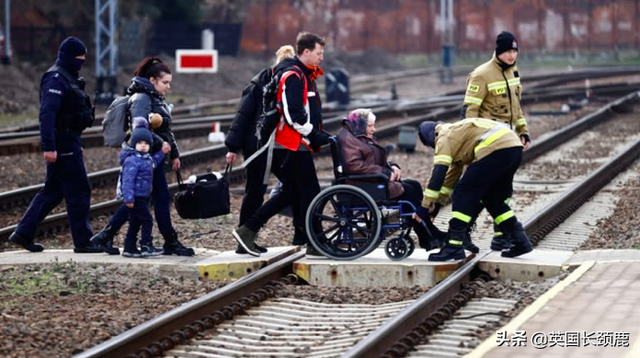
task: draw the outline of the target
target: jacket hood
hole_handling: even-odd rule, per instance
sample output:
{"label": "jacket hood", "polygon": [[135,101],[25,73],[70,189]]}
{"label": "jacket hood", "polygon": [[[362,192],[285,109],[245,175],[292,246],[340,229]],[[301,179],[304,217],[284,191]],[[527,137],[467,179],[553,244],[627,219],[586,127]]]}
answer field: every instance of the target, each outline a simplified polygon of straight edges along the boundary
{"label": "jacket hood", "polygon": [[143,92],[158,98],[162,96],[158,93],[155,89],[153,85],[148,78],[142,77],[137,76],[132,78],[130,86],[127,89],[127,94],[130,95],[141,92]]}
{"label": "jacket hood", "polygon": [[125,160],[129,157],[132,156],[134,156],[137,152],[132,148],[128,146],[125,148],[123,145],[123,150],[120,151],[119,156],[119,161],[120,165],[123,165]]}

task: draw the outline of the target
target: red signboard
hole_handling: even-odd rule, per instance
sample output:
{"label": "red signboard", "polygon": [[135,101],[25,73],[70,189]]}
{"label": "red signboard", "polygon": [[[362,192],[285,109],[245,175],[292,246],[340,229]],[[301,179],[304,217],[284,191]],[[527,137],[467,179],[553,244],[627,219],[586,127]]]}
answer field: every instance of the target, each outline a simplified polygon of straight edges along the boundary
{"label": "red signboard", "polygon": [[216,73],[218,69],[218,59],[217,50],[176,50],[176,71],[184,73]]}

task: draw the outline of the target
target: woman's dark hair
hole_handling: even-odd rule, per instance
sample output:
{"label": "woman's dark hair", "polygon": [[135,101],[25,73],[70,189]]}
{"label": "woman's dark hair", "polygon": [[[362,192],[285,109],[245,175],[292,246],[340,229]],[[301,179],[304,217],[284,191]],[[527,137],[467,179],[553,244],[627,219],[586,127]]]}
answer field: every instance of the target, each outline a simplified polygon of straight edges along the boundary
{"label": "woman's dark hair", "polygon": [[147,78],[161,78],[162,73],[171,74],[169,67],[160,59],[156,57],[145,57],[139,64],[132,75]]}

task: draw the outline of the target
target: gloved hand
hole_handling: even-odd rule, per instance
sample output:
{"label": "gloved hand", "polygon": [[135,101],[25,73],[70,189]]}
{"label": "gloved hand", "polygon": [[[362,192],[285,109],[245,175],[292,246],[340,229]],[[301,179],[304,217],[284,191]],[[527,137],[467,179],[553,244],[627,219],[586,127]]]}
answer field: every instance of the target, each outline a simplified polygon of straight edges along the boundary
{"label": "gloved hand", "polygon": [[311,148],[316,151],[320,149],[321,146],[329,143],[329,139],[330,135],[322,131],[317,131],[313,130],[307,137],[309,139]]}
{"label": "gloved hand", "polygon": [[523,143],[523,145],[526,145],[531,143],[530,136],[525,134],[521,135],[520,136],[521,140]]}

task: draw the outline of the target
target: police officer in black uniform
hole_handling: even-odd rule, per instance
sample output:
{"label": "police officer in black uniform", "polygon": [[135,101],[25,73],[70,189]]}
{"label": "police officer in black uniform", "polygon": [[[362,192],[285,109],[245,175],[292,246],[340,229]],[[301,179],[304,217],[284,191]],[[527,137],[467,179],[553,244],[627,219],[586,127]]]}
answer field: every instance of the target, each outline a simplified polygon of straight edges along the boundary
{"label": "police officer in black uniform", "polygon": [[37,225],[65,198],[69,223],[76,253],[91,253],[102,252],[102,248],[91,245],[89,240],[93,233],[88,221],[88,216],[90,205],[91,189],[84,164],[80,137],[83,130],[92,125],[94,117],[90,99],[84,90],[84,81],[78,74],[85,60],[87,49],[80,39],[68,36],[60,45],[56,62],[43,76],[41,81],[40,98],[41,106],[39,115],[41,138],[41,146],[47,168],[44,188],[37,193],[10,239],[14,243],[19,245],[32,252],[41,252],[45,247],[34,242]]}

